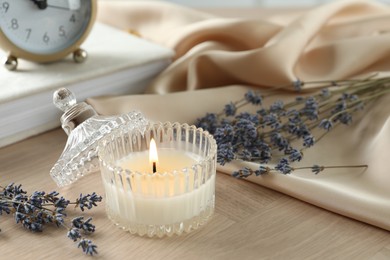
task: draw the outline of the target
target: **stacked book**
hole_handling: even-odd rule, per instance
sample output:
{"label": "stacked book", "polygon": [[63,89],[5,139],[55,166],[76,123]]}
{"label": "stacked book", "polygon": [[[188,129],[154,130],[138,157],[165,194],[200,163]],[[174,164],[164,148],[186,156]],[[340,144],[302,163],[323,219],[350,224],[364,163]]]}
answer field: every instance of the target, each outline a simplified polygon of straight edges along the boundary
{"label": "stacked book", "polygon": [[[159,73],[169,64],[173,54],[172,50],[152,43],[106,25],[96,23],[90,35],[82,47],[89,55],[88,59],[82,64],[76,64],[69,58],[55,63],[47,64],[40,64],[19,60],[18,71],[9,71],[4,68],[0,68],[0,147],[4,146],[59,126],[61,113],[52,103],[52,95],[55,90],[62,87],[69,88],[77,97],[81,101],[89,97],[104,95],[133,94],[142,93],[144,89],[151,79]],[[1,57],[7,55],[0,52]]]}

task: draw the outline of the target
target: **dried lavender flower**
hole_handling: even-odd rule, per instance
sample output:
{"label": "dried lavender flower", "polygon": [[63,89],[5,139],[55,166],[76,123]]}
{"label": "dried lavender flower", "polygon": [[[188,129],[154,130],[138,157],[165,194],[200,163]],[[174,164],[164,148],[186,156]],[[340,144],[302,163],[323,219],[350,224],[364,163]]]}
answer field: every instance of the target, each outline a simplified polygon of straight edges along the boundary
{"label": "dried lavender flower", "polygon": [[314,145],[315,141],[315,140],[314,136],[310,135],[311,134],[307,134],[303,136],[303,142],[304,140],[303,145],[305,147],[310,147]]}
{"label": "dried lavender flower", "polygon": [[51,223],[58,227],[65,227],[68,231],[66,236],[76,242],[80,240],[79,245],[85,253],[92,255],[97,253],[96,246],[89,240],[87,240],[80,235],[80,229],[87,233],[91,233],[95,231],[95,227],[91,222],[93,218],[89,218],[85,221],[83,216],[73,219],[71,228],[66,224],[66,210],[69,204],[74,204],[84,211],[84,207],[90,209],[103,199],[95,193],[84,195],[80,194],[80,196],[75,202],[71,202],[63,197],[59,197],[59,193],[55,191],[48,193],[41,191],[36,191],[28,196],[26,191],[22,190],[21,185],[17,185],[11,183],[4,187],[0,186],[0,215],[13,213],[16,224],[20,223],[25,228],[33,232],[42,232],[45,225]]}
{"label": "dried lavender flower", "polygon": [[254,92],[255,91],[248,91],[245,95],[245,97],[246,101],[252,104],[256,105],[260,105],[262,102],[262,97]]}
{"label": "dried lavender flower", "polygon": [[222,165],[223,165],[235,159],[235,156],[234,151],[231,145],[229,144],[220,144],[218,148],[217,155],[217,162]]}
{"label": "dried lavender flower", "polygon": [[292,149],[289,153],[289,159],[291,162],[300,161],[303,157],[303,156],[302,152],[296,149]]}
{"label": "dried lavender flower", "polygon": [[[367,79],[327,81],[304,82],[299,79],[291,83],[294,89],[300,91],[303,85],[313,85],[313,89],[319,89],[313,95],[299,96],[288,102],[281,100],[274,101],[268,108],[263,105],[264,98],[275,94],[272,90],[264,93],[248,91],[242,99],[228,103],[220,113],[209,113],[197,120],[197,125],[213,134],[218,146],[217,161],[221,166],[234,160],[241,160],[266,164],[271,162],[276,163],[275,168],[266,167],[257,171],[245,168],[233,173],[235,177],[247,177],[253,174],[260,175],[274,170],[286,174],[298,169],[309,169],[305,167],[294,168],[289,164],[301,161],[304,155],[303,151],[315,145],[335,127],[340,124],[350,125],[356,112],[364,108],[365,104],[386,93],[390,93],[390,77],[384,78],[375,78],[371,77]],[[259,107],[254,114],[241,109],[249,105]],[[313,172],[317,174],[321,170],[331,166],[323,168],[313,168]],[[327,130],[322,132],[317,129]]]}
{"label": "dried lavender flower", "polygon": [[77,228],[72,228],[68,231],[67,236],[75,242],[80,238],[81,238],[80,230]]}
{"label": "dried lavender flower", "polygon": [[312,168],[312,172],[316,174],[317,174],[325,169],[323,166],[315,165],[313,165]]}
{"label": "dried lavender flower", "polygon": [[292,85],[293,85],[294,89],[294,90],[299,91],[301,91],[302,87],[303,86],[306,84],[299,79],[298,79],[294,81]]}
{"label": "dried lavender flower", "polygon": [[94,244],[93,244],[91,240],[85,239],[84,238],[80,240],[78,244],[78,247],[81,247],[84,253],[87,254],[94,255],[92,254],[97,254],[97,249],[96,251],[97,246]]}
{"label": "dried lavender flower", "polygon": [[322,128],[328,131],[330,131],[333,127],[333,123],[328,119],[324,119],[320,122],[319,127],[320,128]]}
{"label": "dried lavender flower", "polygon": [[197,120],[196,125],[197,125],[202,128],[207,130],[211,133],[214,133],[219,125],[218,121],[217,123],[218,117],[216,114],[212,113],[207,113],[206,116]]}
{"label": "dried lavender flower", "polygon": [[231,116],[235,115],[235,114],[237,110],[237,109],[234,103],[230,102],[230,103],[225,105],[224,112],[226,116]]}
{"label": "dried lavender flower", "polygon": [[259,166],[259,168],[253,172],[256,174],[254,175],[258,176],[269,173],[270,172],[270,168],[269,167]]}
{"label": "dried lavender flower", "polygon": [[289,165],[289,161],[285,158],[282,158],[275,167],[275,171],[276,170],[284,174],[290,174],[293,170],[293,168]]}
{"label": "dried lavender flower", "polygon": [[83,212],[84,210],[84,208],[90,209],[94,206],[97,206],[96,202],[100,202],[102,199],[102,197],[97,195],[94,191],[92,194],[88,194],[86,195],[80,194],[79,198],[76,201],[76,206],[74,207],[79,207]]}
{"label": "dried lavender flower", "polygon": [[92,218],[88,218],[85,222],[83,216],[79,216],[81,217],[77,217],[73,219],[72,220],[72,226],[75,228],[80,229],[88,233],[91,233],[95,231],[95,226],[89,222],[93,219]]}
{"label": "dried lavender flower", "polygon": [[270,107],[269,111],[272,113],[278,113],[284,110],[284,102],[281,100],[277,100],[279,101],[274,102]]}

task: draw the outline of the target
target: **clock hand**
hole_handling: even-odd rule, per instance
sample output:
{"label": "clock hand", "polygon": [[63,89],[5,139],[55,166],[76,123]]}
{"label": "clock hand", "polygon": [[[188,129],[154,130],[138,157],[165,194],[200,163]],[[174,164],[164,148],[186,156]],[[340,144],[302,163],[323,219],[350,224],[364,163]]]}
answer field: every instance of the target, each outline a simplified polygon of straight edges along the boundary
{"label": "clock hand", "polygon": [[48,5],[47,4],[47,0],[32,0],[38,7],[38,8],[42,10],[46,9]]}
{"label": "clock hand", "polygon": [[81,3],[80,1],[82,0],[66,0],[58,3],[57,1],[46,0],[47,2],[47,7],[55,8],[64,10],[69,11],[78,11],[80,8]]}
{"label": "clock hand", "polygon": [[61,6],[49,5],[47,5],[47,7],[59,9],[64,10],[68,10],[66,11],[71,10],[70,8]]}
{"label": "clock hand", "polygon": [[47,0],[32,0],[38,7],[39,9],[43,10],[49,7],[51,8],[55,8],[65,10],[72,10],[68,7],[60,6],[49,4],[48,5]]}

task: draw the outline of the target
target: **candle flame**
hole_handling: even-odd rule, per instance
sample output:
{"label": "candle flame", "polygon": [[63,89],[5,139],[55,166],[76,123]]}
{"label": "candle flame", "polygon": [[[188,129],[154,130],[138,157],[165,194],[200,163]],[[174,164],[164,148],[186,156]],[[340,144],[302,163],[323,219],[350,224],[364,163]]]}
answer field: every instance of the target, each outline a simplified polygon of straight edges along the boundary
{"label": "candle flame", "polygon": [[156,143],[154,139],[152,138],[150,142],[149,157],[149,161],[151,164],[159,162],[158,161],[158,157]]}

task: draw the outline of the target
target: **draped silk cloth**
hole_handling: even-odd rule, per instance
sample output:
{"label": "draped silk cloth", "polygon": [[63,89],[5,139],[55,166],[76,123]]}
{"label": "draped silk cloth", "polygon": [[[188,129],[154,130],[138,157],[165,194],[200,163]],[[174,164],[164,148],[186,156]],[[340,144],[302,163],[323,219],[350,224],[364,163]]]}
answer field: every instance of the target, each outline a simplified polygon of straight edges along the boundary
{"label": "draped silk cloth", "polygon": [[[278,18],[272,17],[266,20],[258,19],[233,19],[221,18],[178,6],[160,2],[131,2],[101,1],[98,19],[122,29],[136,30],[145,38],[172,48],[177,52],[172,64],[156,78],[147,91],[154,94],[128,96],[91,98],[87,101],[101,114],[108,115],[124,113],[135,109],[142,111],[150,120],[163,121],[175,121],[192,123],[207,112],[219,112],[227,102],[237,100],[250,88],[271,88],[275,86],[285,86],[286,90],[274,98],[286,100],[296,97],[288,88],[288,84],[297,79],[305,81],[316,80],[332,80],[363,76],[377,71],[381,75],[390,75],[390,11],[388,7],[371,1],[338,1],[309,11],[293,19]],[[386,95],[355,116],[352,126],[340,126],[331,131],[324,139],[304,153],[304,159],[294,166],[369,164],[368,169],[328,169],[316,176],[309,171],[296,171],[289,175],[271,174],[259,177],[250,176],[248,180],[279,191],[334,212],[390,230],[390,168],[387,163],[390,158],[390,95]],[[220,172],[229,173],[245,166],[257,169],[257,164],[238,161],[219,168]]]}

